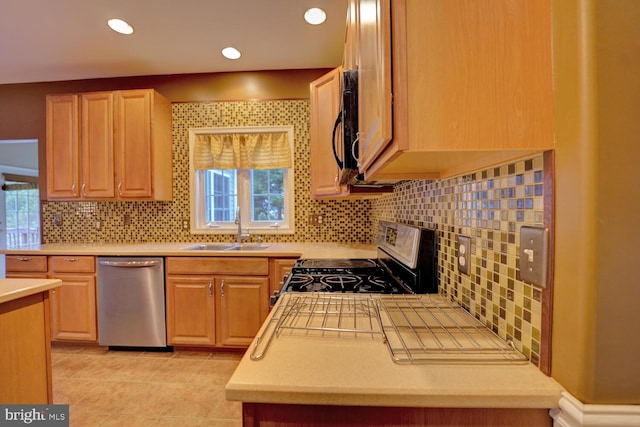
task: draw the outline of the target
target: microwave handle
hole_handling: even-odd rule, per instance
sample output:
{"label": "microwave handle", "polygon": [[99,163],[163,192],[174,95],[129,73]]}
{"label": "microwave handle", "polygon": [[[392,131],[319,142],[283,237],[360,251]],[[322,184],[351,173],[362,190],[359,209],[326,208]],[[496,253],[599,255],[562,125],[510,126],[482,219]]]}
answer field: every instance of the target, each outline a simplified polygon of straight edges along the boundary
{"label": "microwave handle", "polygon": [[340,111],[335,122],[333,130],[332,139],[332,146],[334,157],[338,166],[341,171],[343,168],[344,163],[340,160],[337,153],[335,139],[337,130],[339,125],[342,120],[342,111]]}

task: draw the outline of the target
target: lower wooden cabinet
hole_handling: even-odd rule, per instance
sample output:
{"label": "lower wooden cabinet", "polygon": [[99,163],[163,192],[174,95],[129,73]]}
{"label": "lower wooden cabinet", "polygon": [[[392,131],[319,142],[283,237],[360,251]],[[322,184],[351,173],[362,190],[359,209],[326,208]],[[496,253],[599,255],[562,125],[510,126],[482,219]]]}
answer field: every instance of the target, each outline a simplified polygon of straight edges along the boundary
{"label": "lower wooden cabinet", "polygon": [[298,259],[299,258],[271,258],[270,261],[270,294],[273,294],[274,291],[280,291],[284,283],[284,278],[285,274],[290,273],[293,266]]}
{"label": "lower wooden cabinet", "polygon": [[268,301],[269,297],[269,277],[240,277],[228,276],[217,279],[217,287],[219,306],[218,314],[219,318],[219,346],[249,346],[263,322],[268,315],[269,307]]}
{"label": "lower wooden cabinet", "polygon": [[212,346],[216,345],[215,326],[215,310],[214,281],[213,277],[181,276],[167,276],[166,283],[166,320],[168,345],[193,345]]}
{"label": "lower wooden cabinet", "polygon": [[169,345],[233,347],[245,347],[250,344],[268,313],[269,287],[269,258],[175,257],[167,257],[165,265],[166,269],[166,294],[167,340]]}
{"label": "lower wooden cabinet", "polygon": [[5,259],[6,277],[9,278],[47,278],[47,256],[33,255],[6,255]]}
{"label": "lower wooden cabinet", "polygon": [[51,338],[55,341],[70,341],[97,342],[96,280],[95,269],[95,256],[49,256],[49,277],[62,280],[62,285],[57,289],[51,291]]}
{"label": "lower wooden cabinet", "polygon": [[49,291],[50,310],[51,340],[56,341],[97,342],[96,282],[95,267],[95,256],[57,256],[35,255],[14,255],[8,254],[6,258],[6,276],[10,278],[52,278],[59,279],[63,282],[59,288]]}

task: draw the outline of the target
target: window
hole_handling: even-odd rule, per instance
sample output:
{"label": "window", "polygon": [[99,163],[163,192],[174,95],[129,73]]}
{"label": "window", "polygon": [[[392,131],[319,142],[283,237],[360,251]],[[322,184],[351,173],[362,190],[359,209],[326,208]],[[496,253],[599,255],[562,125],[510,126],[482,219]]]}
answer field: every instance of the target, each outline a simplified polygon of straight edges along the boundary
{"label": "window", "polygon": [[32,177],[9,174],[4,174],[5,181],[2,187],[4,194],[6,221],[6,246],[8,249],[15,248],[19,248],[34,244],[40,244],[40,204],[39,191],[37,185],[37,177]]}
{"label": "window", "polygon": [[[293,126],[283,127],[257,127],[190,129],[191,232],[197,234],[237,234],[236,214],[239,210],[243,230],[248,229],[251,234],[290,234],[294,232],[294,200],[293,135]],[[289,167],[269,167],[273,164],[279,165],[287,163]],[[271,141],[271,135],[277,135],[278,142]],[[273,160],[280,155],[281,160]]]}

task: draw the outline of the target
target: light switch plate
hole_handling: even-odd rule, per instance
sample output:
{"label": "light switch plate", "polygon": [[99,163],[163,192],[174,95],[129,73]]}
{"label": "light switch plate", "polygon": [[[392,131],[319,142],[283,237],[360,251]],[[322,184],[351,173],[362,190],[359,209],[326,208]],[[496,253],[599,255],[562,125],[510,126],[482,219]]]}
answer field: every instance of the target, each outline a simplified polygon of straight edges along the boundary
{"label": "light switch plate", "polygon": [[470,237],[458,235],[457,240],[458,244],[457,259],[457,265],[458,271],[462,274],[469,275],[470,261],[471,244]]}
{"label": "light switch plate", "polygon": [[520,232],[520,279],[525,282],[545,289],[547,281],[548,247],[548,229],[545,227],[522,226]]}

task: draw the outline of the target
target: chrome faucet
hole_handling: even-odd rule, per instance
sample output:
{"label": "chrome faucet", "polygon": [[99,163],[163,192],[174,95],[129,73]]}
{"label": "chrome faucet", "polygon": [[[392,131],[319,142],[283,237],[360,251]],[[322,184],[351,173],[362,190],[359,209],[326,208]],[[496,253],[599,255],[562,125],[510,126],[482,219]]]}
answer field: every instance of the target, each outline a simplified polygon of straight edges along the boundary
{"label": "chrome faucet", "polygon": [[237,235],[237,245],[241,245],[243,240],[246,239],[250,238],[250,236],[249,232],[245,233],[242,232],[241,212],[240,207],[239,205],[236,210],[236,215],[235,222],[238,226]]}

